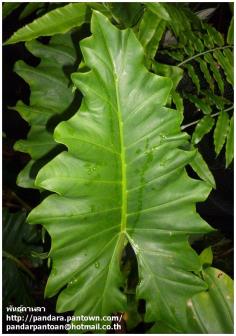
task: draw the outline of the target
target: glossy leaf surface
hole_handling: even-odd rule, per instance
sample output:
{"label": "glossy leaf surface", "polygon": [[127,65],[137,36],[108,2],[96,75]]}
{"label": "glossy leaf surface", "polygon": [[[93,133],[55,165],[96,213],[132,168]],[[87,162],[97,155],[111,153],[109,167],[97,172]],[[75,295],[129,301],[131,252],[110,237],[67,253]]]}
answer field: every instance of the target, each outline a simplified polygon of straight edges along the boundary
{"label": "glossy leaf surface", "polygon": [[40,170],[36,180],[37,185],[54,192],[29,214],[29,222],[43,224],[52,237],[52,245],[50,255],[53,261],[53,267],[46,288],[46,296],[53,296],[66,286],[59,295],[57,306],[59,312],[74,310],[76,315],[105,315],[126,310],[126,298],[122,290],[124,279],[120,269],[120,263],[124,247],[128,240],[137,256],[140,282],[137,288],[137,298],[146,300],[146,321],[162,320],[171,325],[178,325],[179,316],[183,315],[187,299],[206,288],[205,283],[193,273],[199,271],[201,267],[197,254],[190,247],[186,236],[192,233],[210,232],[211,228],[196,214],[195,203],[205,200],[211,189],[206,183],[189,178],[183,167],[195,156],[195,151],[186,151],[180,148],[187,144],[188,135],[180,132],[181,114],[165,107],[172,84],[170,79],[152,74],[144,67],[144,51],[131,29],[121,31],[116,28],[100,13],[94,11],[91,24],[92,36],[81,42],[81,48],[85,62],[91,70],[86,73],[75,73],[72,77],[75,85],[82,91],[84,98],[79,111],[69,120],[58,125],[54,134],[56,141],[66,145],[69,150],[60,154]]}
{"label": "glossy leaf surface", "polygon": [[5,42],[6,45],[24,41],[30,41],[37,38],[41,36],[51,36],[57,34],[64,33],[72,29],[72,28],[81,26],[84,23],[89,21],[91,14],[90,10],[85,3],[71,3],[63,7],[53,10],[20,29],[14,33],[12,37]]}

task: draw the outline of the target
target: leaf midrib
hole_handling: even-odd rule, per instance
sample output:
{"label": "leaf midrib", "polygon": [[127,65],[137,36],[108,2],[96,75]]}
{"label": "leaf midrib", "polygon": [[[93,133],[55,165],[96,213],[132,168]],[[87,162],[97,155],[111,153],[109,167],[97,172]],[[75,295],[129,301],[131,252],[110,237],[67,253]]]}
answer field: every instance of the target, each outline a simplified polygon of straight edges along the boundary
{"label": "leaf midrib", "polygon": [[121,218],[120,231],[119,238],[117,244],[120,250],[119,252],[121,257],[121,254],[124,240],[126,235],[127,212],[127,190],[126,167],[126,158],[125,154],[124,135],[122,116],[120,104],[119,91],[119,77],[116,71],[116,68],[105,37],[102,30],[99,25],[102,38],[103,38],[104,44],[111,62],[111,65],[113,70],[112,74],[115,85],[116,98],[117,112],[118,123],[119,129],[120,147],[121,169],[121,187],[122,195]]}
{"label": "leaf midrib", "polygon": [[114,77],[115,83],[116,94],[117,106],[117,112],[119,128],[120,146],[121,167],[121,178],[122,198],[122,202],[121,223],[121,233],[127,232],[126,231],[127,211],[127,189],[126,168],[126,163],[125,148],[124,144],[123,127],[123,123],[121,113],[119,98],[118,81],[118,77]]}

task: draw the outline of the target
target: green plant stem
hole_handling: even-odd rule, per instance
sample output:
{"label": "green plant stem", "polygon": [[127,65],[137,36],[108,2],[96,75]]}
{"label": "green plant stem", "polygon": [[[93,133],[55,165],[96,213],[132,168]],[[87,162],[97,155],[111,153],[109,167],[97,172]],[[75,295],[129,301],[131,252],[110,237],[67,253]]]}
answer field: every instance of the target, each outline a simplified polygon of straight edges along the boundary
{"label": "green plant stem", "polygon": [[13,261],[17,264],[17,266],[23,270],[34,280],[35,280],[35,276],[34,275],[20,260],[11,254],[3,250],[2,252],[2,256],[7,258]]}
{"label": "green plant stem", "polygon": [[213,52],[217,50],[220,50],[228,48],[233,48],[233,46],[232,45],[228,45],[223,47],[218,47],[208,50],[204,52],[202,52],[191,57],[176,65],[179,67],[180,67],[185,64],[198,57],[208,53]]}
{"label": "green plant stem", "polygon": [[[182,130],[183,130],[198,123],[201,119],[199,119],[195,121],[188,124],[182,126],[181,129]],[[231,110],[235,107],[233,106],[230,107],[224,110],[226,112]],[[214,117],[220,114],[221,111],[220,111],[216,113],[211,115],[211,117]]]}

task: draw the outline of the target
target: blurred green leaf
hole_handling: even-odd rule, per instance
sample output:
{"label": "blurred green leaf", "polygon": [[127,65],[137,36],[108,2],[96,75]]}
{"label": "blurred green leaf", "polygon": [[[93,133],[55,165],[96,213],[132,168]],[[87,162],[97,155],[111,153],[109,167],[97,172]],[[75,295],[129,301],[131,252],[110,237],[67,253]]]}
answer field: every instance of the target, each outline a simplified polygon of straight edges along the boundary
{"label": "blurred green leaf", "polygon": [[45,6],[45,3],[43,2],[29,2],[22,11],[19,17],[20,21],[21,20],[25,18],[35,12],[36,10],[41,8]]}
{"label": "blurred green leaf", "polygon": [[219,115],[217,120],[216,125],[214,132],[213,139],[214,137],[214,143],[216,155],[218,156],[225,142],[228,131],[229,123],[229,117],[227,112],[223,111],[221,111]]}
{"label": "blurred green leaf", "polygon": [[6,305],[13,303],[17,305],[33,305],[33,300],[30,291],[31,282],[34,277],[30,268],[29,267],[29,263],[34,267],[40,266],[41,262],[38,258],[35,259],[31,254],[32,250],[42,252],[40,232],[36,228],[31,226],[26,223],[26,212],[11,213],[4,207],[2,216],[3,228],[2,234],[3,236],[3,293],[3,304]]}
{"label": "blurred green leaf", "polygon": [[2,18],[4,19],[8,16],[23,3],[19,2],[17,3],[15,2],[5,2],[3,3],[2,12]]}
{"label": "blurred green leaf", "polygon": [[116,3],[117,2],[107,2],[105,7],[109,8],[111,16],[115,19],[115,20],[121,27],[126,28],[134,26],[137,22],[142,13],[143,9],[143,7],[141,3],[133,2],[128,2],[124,3],[120,2]]}
{"label": "blurred green leaf", "polygon": [[232,17],[228,31],[227,36],[227,43],[230,44],[234,44],[234,17]]}
{"label": "blurred green leaf", "polygon": [[162,3],[152,2],[154,3],[147,3],[149,2],[145,3],[146,7],[149,9],[161,19],[163,20],[170,21],[170,17],[168,12],[165,8]]}
{"label": "blurred green leaf", "polygon": [[229,131],[228,131],[226,143],[226,167],[228,167],[232,161],[234,156],[234,118],[233,115],[230,121]]}
{"label": "blurred green leaf", "polygon": [[194,65],[189,64],[185,64],[184,67],[187,68],[188,74],[192,81],[195,85],[197,89],[197,93],[201,92],[200,91],[200,83],[198,75],[197,75],[193,66]]}

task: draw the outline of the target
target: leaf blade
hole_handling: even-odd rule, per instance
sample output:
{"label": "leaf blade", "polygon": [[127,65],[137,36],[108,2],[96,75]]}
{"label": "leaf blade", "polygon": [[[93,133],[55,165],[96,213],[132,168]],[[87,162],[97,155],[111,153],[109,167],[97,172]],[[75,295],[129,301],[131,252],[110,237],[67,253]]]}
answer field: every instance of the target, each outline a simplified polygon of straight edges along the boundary
{"label": "leaf blade", "polygon": [[16,43],[24,41],[30,41],[39,37],[40,36],[51,36],[56,34],[65,33],[71,29],[79,26],[86,22],[88,22],[90,15],[85,4],[81,3],[72,3],[60,8],[56,9],[35,20],[31,23],[25,27],[21,28],[10,37],[4,44],[7,45]]}
{"label": "leaf blade", "polygon": [[[147,319],[162,319],[176,324],[178,313],[172,314],[170,307],[185,301],[189,297],[205,288],[205,283],[191,272],[201,269],[198,257],[190,247],[186,237],[188,233],[207,232],[212,229],[193,210],[195,202],[204,201],[211,189],[206,183],[190,179],[184,169],[194,155],[195,151],[185,151],[179,148],[187,144],[188,135],[180,132],[181,114],[165,107],[172,86],[171,79],[149,73],[143,65],[143,49],[131,29],[120,31],[115,27],[101,14],[94,11],[92,19],[92,37],[81,41],[81,47],[85,62],[91,70],[86,73],[75,73],[72,77],[75,86],[79,87],[84,96],[79,112],[69,120],[58,125],[53,135],[57,142],[66,145],[68,150],[60,154],[40,170],[35,184],[55,193],[44,200],[29,216],[29,221],[33,224],[40,222],[45,226],[52,238],[51,256],[53,261],[53,268],[47,284],[46,294],[50,296],[55,295],[63,286],[68,285],[60,294],[57,307],[59,311],[74,310],[76,315],[106,315],[116,311],[125,311],[126,299],[120,288],[125,285],[119,266],[125,242],[129,241],[137,256],[139,264],[139,275],[142,280],[138,288],[138,296],[148,300]],[[164,312],[160,312],[158,303],[162,303],[169,282],[169,298],[166,302]],[[149,283],[150,273],[156,293],[155,298]],[[185,218],[181,218],[182,205],[185,209]],[[184,283],[185,297],[180,295]],[[159,187],[159,193],[155,192],[155,187]],[[166,212],[171,213],[170,217],[165,216]],[[180,250],[184,251],[184,257],[180,254]],[[156,266],[161,275],[155,271]],[[169,273],[173,274],[170,280]]]}
{"label": "leaf blade", "polygon": [[17,178],[17,184],[22,187],[37,188],[34,184],[34,180],[39,169],[46,162],[58,152],[58,146],[53,138],[52,133],[53,125],[48,129],[46,127],[56,122],[57,118],[65,112],[73,102],[74,96],[69,85],[69,79],[65,74],[63,70],[64,66],[71,67],[76,62],[75,53],[70,34],[54,36],[47,45],[43,45],[37,41],[26,42],[26,48],[35,56],[41,58],[41,62],[36,68],[28,65],[22,61],[17,61],[14,66],[14,71],[28,83],[31,91],[29,105],[24,104],[22,101],[18,101],[15,107],[10,107],[19,113],[23,119],[27,121],[31,127],[26,140],[20,140],[15,143],[14,149],[31,155],[31,159],[23,170],[19,174]]}
{"label": "leaf blade", "polygon": [[232,45],[234,42],[234,17],[232,17],[228,31],[227,36],[227,43]]}
{"label": "leaf blade", "polygon": [[228,167],[232,161],[234,156],[234,118],[232,115],[230,122],[229,131],[227,135],[226,146],[226,167]]}
{"label": "leaf blade", "polygon": [[207,115],[208,116],[204,116],[198,123],[196,127],[192,136],[192,143],[196,145],[197,144],[201,141],[204,136],[205,135],[210,132],[214,124],[214,120],[211,116]]}
{"label": "leaf blade", "polygon": [[188,316],[188,330],[192,330],[193,333],[214,333],[218,334],[231,333],[233,332],[233,280],[223,272],[213,267],[208,267],[203,272],[204,279],[207,281],[209,288],[208,292],[199,293],[190,300],[188,302],[187,312]]}
{"label": "leaf blade", "polygon": [[168,21],[170,21],[170,17],[168,12],[165,8],[161,3],[146,3],[146,7],[149,9],[161,19]]}
{"label": "leaf blade", "polygon": [[228,131],[229,123],[229,117],[227,112],[223,111],[221,111],[219,115],[217,120],[216,125],[214,132],[213,139],[214,137],[214,143],[216,155],[218,156],[224,145]]}
{"label": "leaf blade", "polygon": [[138,38],[141,43],[145,49],[148,58],[152,59],[155,55],[158,48],[159,43],[165,30],[166,26],[166,24],[164,20],[159,18],[159,17],[150,10],[146,10],[143,16],[139,27]]}
{"label": "leaf blade", "polygon": [[3,5],[2,12],[2,16],[4,20],[8,15],[9,15],[22,4],[20,3],[11,3],[5,2]]}
{"label": "leaf blade", "polygon": [[190,164],[192,168],[197,174],[198,176],[206,182],[213,188],[215,189],[216,187],[215,180],[213,175],[209,169],[207,164],[202,156],[198,150],[196,154],[196,155],[190,163]]}

